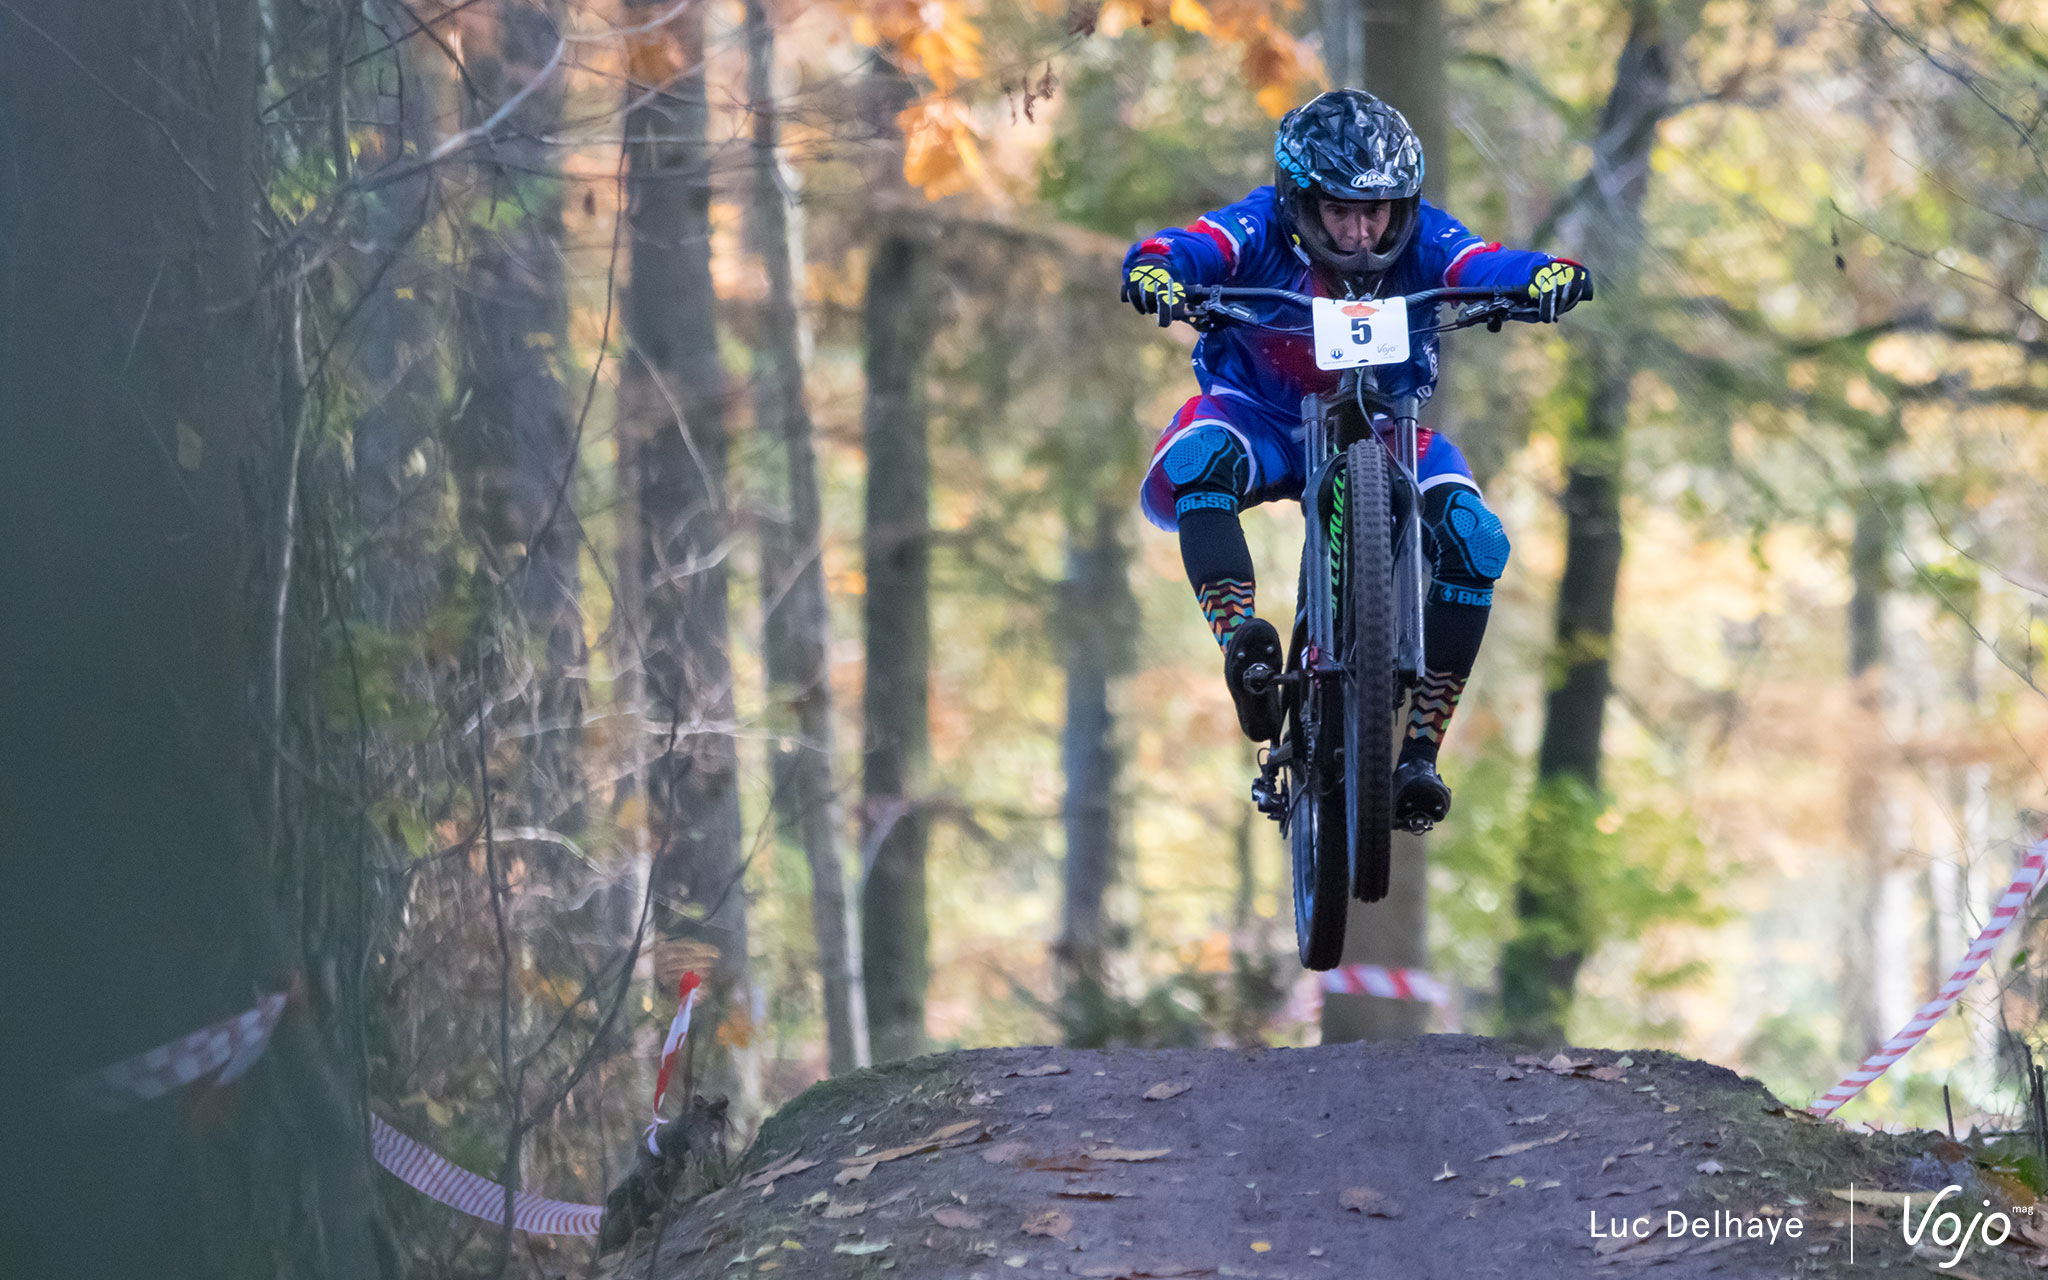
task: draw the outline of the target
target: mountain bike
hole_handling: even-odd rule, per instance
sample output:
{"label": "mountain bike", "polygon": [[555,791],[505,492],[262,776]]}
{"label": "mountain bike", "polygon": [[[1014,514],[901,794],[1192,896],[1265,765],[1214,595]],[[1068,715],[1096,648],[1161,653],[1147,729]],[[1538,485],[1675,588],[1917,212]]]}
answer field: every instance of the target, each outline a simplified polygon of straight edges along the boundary
{"label": "mountain bike", "polygon": [[[1390,890],[1391,786],[1399,713],[1423,673],[1423,605],[1429,577],[1422,541],[1418,454],[1419,397],[1382,393],[1376,369],[1408,360],[1411,338],[1484,324],[1495,333],[1507,321],[1537,319],[1523,287],[1447,287],[1378,300],[1327,299],[1276,289],[1210,286],[1191,290],[1179,314],[1199,327],[1236,323],[1312,335],[1318,367],[1344,370],[1336,389],[1302,399],[1305,538],[1295,621],[1284,672],[1251,667],[1244,679],[1254,693],[1276,684],[1282,692],[1283,728],[1273,746],[1263,749],[1251,796],[1260,811],[1278,822],[1291,851],[1298,952],[1305,969],[1328,970],[1341,959],[1348,896],[1376,902]],[[1288,301],[1310,311],[1310,328],[1289,328],[1261,321],[1244,301]],[[1410,316],[1434,317],[1437,304],[1466,304],[1448,321],[1410,328]],[[1432,824],[1418,818],[1408,829],[1421,833]]]}

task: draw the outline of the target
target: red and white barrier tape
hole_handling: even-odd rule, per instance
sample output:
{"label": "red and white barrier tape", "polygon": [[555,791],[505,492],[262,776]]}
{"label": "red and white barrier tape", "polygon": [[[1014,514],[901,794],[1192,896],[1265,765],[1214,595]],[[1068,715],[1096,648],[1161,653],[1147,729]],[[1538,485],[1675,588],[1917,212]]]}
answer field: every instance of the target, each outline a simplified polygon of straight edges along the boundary
{"label": "red and white barrier tape", "polygon": [[229,1084],[247,1072],[264,1051],[271,1033],[291,998],[287,992],[265,994],[252,1009],[102,1069],[73,1083],[73,1090],[96,1106],[114,1111],[135,1103],[156,1099],[217,1071],[214,1083]]}
{"label": "red and white barrier tape", "polygon": [[[264,995],[252,1009],[75,1081],[72,1089],[96,1105],[112,1109],[154,1099],[218,1071],[215,1083],[228,1084],[246,1072],[266,1049],[269,1036],[294,994],[281,992]],[[441,1203],[486,1221],[503,1222],[505,1188],[459,1167],[391,1127],[373,1112],[370,1119],[373,1154],[380,1165],[406,1184]],[[595,1236],[602,1218],[603,1207],[554,1200],[524,1192],[513,1193],[513,1227],[534,1234]],[[658,1156],[654,1136],[675,1057],[686,1038],[700,978],[691,971],[679,983],[679,1008],[664,1041],[648,1145]]]}
{"label": "red and white barrier tape", "polygon": [[1426,1002],[1442,1007],[1449,1005],[1450,993],[1445,984],[1428,971],[1410,968],[1393,968],[1374,965],[1353,964],[1340,966],[1319,974],[1318,986],[1322,992],[1334,994],[1366,995],[1398,1000]]}
{"label": "red and white barrier tape", "polygon": [[2021,863],[2015,878],[1999,900],[1988,921],[1955,970],[1933,998],[1914,1014],[1904,1027],[1809,1109],[1817,1115],[1828,1116],[1847,1103],[1917,1044],[1947,1012],[2002,939],[2020,917],[2030,899],[2040,890],[2048,863],[2048,840],[2035,844]]}
{"label": "red and white barrier tape", "polygon": [[[505,1189],[501,1185],[458,1167],[395,1129],[373,1112],[370,1119],[373,1153],[379,1164],[401,1181],[442,1204],[489,1222],[503,1222]],[[513,1194],[513,1228],[535,1234],[596,1236],[603,1213],[602,1207],[558,1201],[521,1191]]]}
{"label": "red and white barrier tape", "polygon": [[645,1142],[650,1154],[661,1155],[656,1143],[656,1132],[661,1122],[660,1108],[665,1096],[675,1058],[688,1033],[692,1011],[701,981],[697,973],[690,971],[682,975],[678,988],[679,1006],[663,1043],[650,1122],[645,1131]]}

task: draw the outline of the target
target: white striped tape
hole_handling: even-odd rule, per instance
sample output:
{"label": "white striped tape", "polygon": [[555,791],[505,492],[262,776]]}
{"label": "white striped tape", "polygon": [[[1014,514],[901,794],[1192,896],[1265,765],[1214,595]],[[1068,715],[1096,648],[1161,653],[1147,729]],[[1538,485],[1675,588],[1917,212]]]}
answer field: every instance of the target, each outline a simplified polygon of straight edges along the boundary
{"label": "white striped tape", "polygon": [[1390,999],[1425,1002],[1441,1006],[1449,1005],[1450,995],[1446,985],[1431,973],[1420,969],[1358,964],[1342,965],[1320,974],[1318,985],[1323,992],[1334,994],[1367,995]]}
{"label": "white striped tape", "polygon": [[73,1083],[73,1091],[104,1110],[118,1110],[138,1102],[153,1100],[217,1071],[216,1083],[229,1084],[245,1073],[265,1051],[271,1033],[291,998],[286,992],[264,994],[251,1009],[100,1070]]}
{"label": "white striped tape", "polygon": [[2048,840],[2035,844],[2022,861],[2015,878],[1999,900],[1985,926],[1939,992],[1913,1015],[1905,1026],[1809,1109],[1817,1115],[1828,1116],[1848,1102],[1915,1046],[1950,1009],[2008,931],[2019,920],[2029,900],[2040,890],[2048,863]]}
{"label": "white striped tape", "polygon": [[[504,1222],[505,1189],[500,1185],[457,1166],[395,1129],[373,1112],[370,1117],[373,1153],[379,1164],[401,1181],[442,1204],[489,1222]],[[603,1207],[552,1200],[522,1191],[513,1193],[513,1228],[534,1234],[597,1236]]]}

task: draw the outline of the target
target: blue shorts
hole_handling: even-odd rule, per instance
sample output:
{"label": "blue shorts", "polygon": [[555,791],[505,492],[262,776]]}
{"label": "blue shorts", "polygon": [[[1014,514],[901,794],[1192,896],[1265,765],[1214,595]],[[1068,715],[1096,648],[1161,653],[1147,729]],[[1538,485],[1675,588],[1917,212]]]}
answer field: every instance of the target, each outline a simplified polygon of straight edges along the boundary
{"label": "blue shorts", "polygon": [[[1165,453],[1179,438],[1203,426],[1218,426],[1232,434],[1245,448],[1251,462],[1248,491],[1240,505],[1247,507],[1281,499],[1299,500],[1305,483],[1303,429],[1298,417],[1283,418],[1251,399],[1226,392],[1220,395],[1200,394],[1189,399],[1175,415],[1155,446],[1141,486],[1140,505],[1149,522],[1169,532],[1177,529],[1173,487],[1161,468]],[[1462,484],[1478,490],[1469,465],[1453,442],[1444,434],[1423,428],[1418,437],[1418,481],[1424,491],[1445,483]],[[1379,423],[1382,440],[1390,440],[1392,421],[1382,418]]]}

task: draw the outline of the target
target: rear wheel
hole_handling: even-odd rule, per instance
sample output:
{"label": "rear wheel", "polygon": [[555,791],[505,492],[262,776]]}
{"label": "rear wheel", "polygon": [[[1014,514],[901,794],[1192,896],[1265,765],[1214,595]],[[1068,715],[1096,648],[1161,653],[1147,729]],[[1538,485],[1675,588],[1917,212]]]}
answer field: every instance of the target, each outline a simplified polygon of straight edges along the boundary
{"label": "rear wheel", "polygon": [[1388,710],[1392,703],[1394,658],[1394,617],[1392,605],[1391,471],[1386,449],[1373,439],[1349,445],[1342,466],[1341,501],[1335,506],[1342,528],[1332,531],[1333,567],[1338,577],[1334,594],[1338,648],[1344,669],[1342,707],[1343,766],[1341,770],[1352,895],[1365,902],[1386,897],[1390,877],[1392,741]]}

